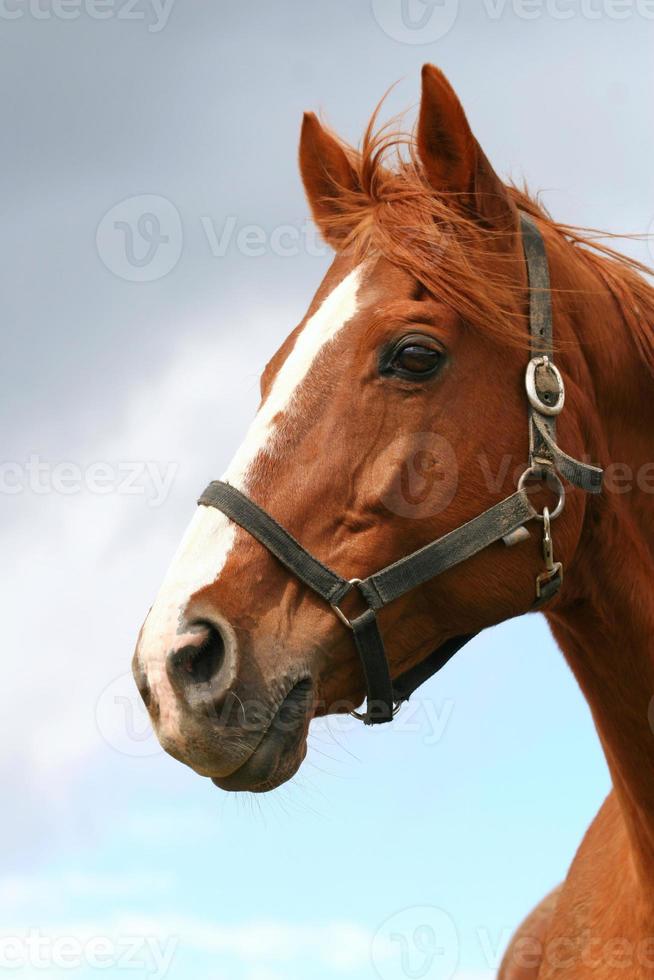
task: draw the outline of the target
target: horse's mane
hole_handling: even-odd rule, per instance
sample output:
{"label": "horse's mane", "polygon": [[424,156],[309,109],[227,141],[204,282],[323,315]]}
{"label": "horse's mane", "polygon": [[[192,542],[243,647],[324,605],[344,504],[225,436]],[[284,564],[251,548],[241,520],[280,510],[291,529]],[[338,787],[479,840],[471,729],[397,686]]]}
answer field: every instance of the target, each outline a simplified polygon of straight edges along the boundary
{"label": "horse's mane", "polygon": [[[455,194],[435,194],[419,161],[415,133],[405,133],[393,122],[376,129],[379,106],[370,120],[359,150],[339,140],[356,175],[357,190],[343,187],[332,220],[334,233],[362,258],[371,253],[382,254],[411,273],[435,297],[458,311],[467,321],[511,344],[526,344],[524,313],[516,296],[515,278],[510,274],[497,239],[507,231],[497,231],[474,220],[459,205]],[[540,201],[526,189],[508,184],[505,189],[517,207],[535,218],[548,245],[555,250],[567,249],[570,266],[569,248],[594,276],[584,276],[584,300],[600,308],[607,289],[612,294],[647,367],[654,376],[654,289],[642,275],[652,275],[652,270],[637,260],[623,254],[599,239],[635,238],[559,223],[550,216]],[[563,302],[574,293],[579,304],[579,276],[571,270],[568,278],[555,291],[554,302]],[[598,283],[596,288],[588,290],[588,282]]]}

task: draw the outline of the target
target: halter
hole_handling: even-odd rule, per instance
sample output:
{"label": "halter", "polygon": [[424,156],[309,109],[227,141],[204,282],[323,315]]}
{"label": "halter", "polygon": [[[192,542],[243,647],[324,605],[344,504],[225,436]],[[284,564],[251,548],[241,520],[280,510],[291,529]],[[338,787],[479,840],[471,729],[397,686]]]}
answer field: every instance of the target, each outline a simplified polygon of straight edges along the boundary
{"label": "halter", "polygon": [[[536,577],[534,609],[540,607],[557,593],[564,578],[561,563],[554,560],[550,523],[563,511],[566,493],[560,477],[591,494],[601,492],[603,470],[569,457],[556,444],[556,417],[563,409],[565,397],[563,378],[553,362],[552,343],[552,313],[548,261],[542,237],[532,219],[522,212],[519,216],[528,275],[531,360],[527,364],[525,383],[528,404],[529,464],[519,480],[516,491],[481,514],[425,546],[365,578],[344,579],[312,555],[278,522],[238,489],[222,481],[211,482],[197,503],[216,508],[258,540],[293,574],[330,605],[337,618],[351,631],[366,679],[367,711],[351,713],[368,725],[389,722],[400,707],[421,684],[443,667],[476,633],[452,637],[420,663],[392,680],[376,612],[400,597],[500,540],[510,547],[530,538],[525,524],[533,519],[542,522],[544,571]],[[559,497],[552,513],[546,506],[539,514],[528,500],[527,481],[547,479]],[[344,597],[356,590],[367,605],[365,611],[351,620],[340,608]]]}

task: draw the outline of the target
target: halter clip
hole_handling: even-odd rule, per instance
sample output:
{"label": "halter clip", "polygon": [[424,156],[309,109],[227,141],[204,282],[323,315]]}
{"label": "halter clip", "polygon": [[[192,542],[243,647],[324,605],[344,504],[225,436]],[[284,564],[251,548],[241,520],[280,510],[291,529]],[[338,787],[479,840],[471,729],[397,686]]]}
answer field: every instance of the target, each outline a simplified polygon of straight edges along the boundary
{"label": "halter clip", "polygon": [[544,507],[541,519],[543,523],[543,538],[542,545],[545,569],[536,579],[536,595],[538,600],[546,600],[552,597],[559,589],[563,580],[563,570],[562,563],[554,561],[553,543],[551,533],[551,520],[553,515],[550,515],[548,507]]}

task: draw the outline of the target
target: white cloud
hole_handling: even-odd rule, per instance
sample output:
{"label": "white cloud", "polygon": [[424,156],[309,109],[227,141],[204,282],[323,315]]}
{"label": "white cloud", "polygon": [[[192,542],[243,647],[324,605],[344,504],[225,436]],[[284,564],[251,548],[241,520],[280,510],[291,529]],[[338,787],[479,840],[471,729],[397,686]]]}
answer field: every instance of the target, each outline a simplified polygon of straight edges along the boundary
{"label": "white cloud", "polygon": [[[326,969],[329,974],[358,975],[368,964],[372,936],[366,928],[350,923],[302,924],[275,920],[224,925],[203,920],[177,916],[145,916],[135,912],[99,919],[53,920],[38,927],[38,935],[47,938],[51,947],[58,938],[71,937],[82,944],[98,937],[107,937],[116,949],[124,946],[127,938],[147,939],[152,947],[157,945],[161,950],[175,948],[175,958],[184,954],[202,954],[221,969],[227,960],[230,966],[229,976],[235,977],[231,967],[243,968],[245,980],[276,980],[282,967],[287,978],[289,968],[305,964]],[[3,921],[0,938],[11,936],[24,937],[29,934],[24,925]]]}
{"label": "white cloud", "polygon": [[[176,915],[150,915],[135,911],[98,918],[52,920],[38,926],[38,935],[44,938],[44,948],[52,948],[59,939],[70,937],[84,945],[100,937],[106,938],[115,952],[124,948],[129,941],[136,945],[140,939],[141,954],[167,956],[174,972],[187,955],[210,965],[212,980],[284,980],[306,975],[308,967],[317,975],[359,977],[370,968],[374,931],[355,922],[296,923],[275,919],[230,923],[218,923],[205,919]],[[107,886],[110,894],[122,893],[136,887],[156,887],[156,881],[126,876],[95,876],[79,881],[81,896],[100,893]],[[26,879],[10,884],[8,879],[0,879],[0,905],[8,890],[23,891],[22,899],[36,892],[45,884],[42,878]],[[492,980],[496,973],[491,970],[473,970],[461,968],[451,980]],[[10,936],[24,937],[29,934],[24,925],[3,921],[0,938]],[[50,901],[48,890],[54,883],[46,883],[46,899]]]}
{"label": "white cloud", "polygon": [[[267,314],[240,336],[248,336],[248,344],[207,339],[200,343],[203,330],[193,330],[194,342],[183,341],[165,369],[127,394],[123,413],[112,432],[92,433],[87,445],[78,447],[73,461],[82,468],[95,461],[152,460],[176,465],[177,477],[166,505],[152,510],[144,496],[124,493],[97,494],[84,489],[75,494],[25,492],[5,499],[15,516],[0,542],[6,560],[0,580],[5,609],[3,647],[12,654],[6,658],[0,700],[5,736],[0,742],[0,765],[8,792],[13,782],[30,783],[32,793],[52,799],[65,799],[80,769],[103,745],[94,714],[99,696],[111,681],[128,671],[138,629],[205,481],[220,473],[249,421],[258,400],[258,376],[272,339],[261,337],[270,318]],[[281,337],[281,322],[271,337]],[[263,352],[253,359],[252,348]]]}
{"label": "white cloud", "polygon": [[87,873],[70,871],[58,875],[24,874],[5,875],[0,878],[0,907],[6,915],[10,911],[15,913],[18,909],[30,910],[37,906],[50,907],[61,902],[62,896],[69,900],[107,899],[112,900],[117,898],[133,900],[137,898],[170,893],[173,887],[174,877],[168,873]]}
{"label": "white cloud", "polygon": [[369,962],[372,934],[365,928],[354,923],[336,922],[317,925],[291,923],[273,920],[224,926],[192,919],[174,919],[167,924],[167,931],[178,934],[183,945],[205,953],[229,955],[244,963],[288,963],[307,957],[338,972],[350,972],[360,968]]}

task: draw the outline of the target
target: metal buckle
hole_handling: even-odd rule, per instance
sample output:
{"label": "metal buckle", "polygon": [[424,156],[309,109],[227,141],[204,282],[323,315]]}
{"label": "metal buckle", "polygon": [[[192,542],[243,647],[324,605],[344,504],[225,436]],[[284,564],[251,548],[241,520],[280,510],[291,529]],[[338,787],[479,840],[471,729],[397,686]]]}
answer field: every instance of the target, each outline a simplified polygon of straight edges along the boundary
{"label": "metal buckle", "polygon": [[[338,604],[330,603],[332,609],[338,618],[348,629],[353,630],[352,623],[345,615],[340,608]],[[361,583],[362,580],[358,578],[353,578],[348,581],[351,588],[345,594],[344,598],[348,595],[353,587]]]}
{"label": "metal buckle", "polygon": [[[366,713],[355,710],[352,710],[347,713],[356,719],[361,721],[365,723],[367,720],[367,711]],[[400,701],[395,703],[392,712],[393,719],[397,714],[405,702],[404,701]]]}
{"label": "metal buckle", "polygon": [[545,563],[545,571],[536,577],[536,591],[537,599],[541,599],[544,587],[558,577],[557,592],[563,580],[563,573],[562,562],[554,562],[553,543],[551,533],[551,520],[553,515],[550,515],[548,507],[544,507],[542,515],[539,515],[543,522],[543,540],[542,544]]}
{"label": "metal buckle", "polygon": [[[523,490],[528,479],[531,478],[546,480],[551,476],[555,483],[554,489],[558,496],[557,503],[551,515],[546,507],[543,511],[548,513],[548,520],[553,520],[557,518],[563,510],[565,503],[565,489],[560,478],[555,470],[549,465],[531,465],[522,474],[517,485],[517,490]],[[544,521],[544,514],[534,514],[537,520]]]}
{"label": "metal buckle", "polygon": [[[563,410],[565,399],[565,391],[563,379],[558,369],[546,354],[531,359],[526,367],[525,384],[528,399],[532,407],[541,414],[548,416],[556,416]],[[536,388],[536,371],[540,366],[549,370],[555,378],[558,388],[556,402],[549,404],[541,399]]]}
{"label": "metal buckle", "polygon": [[[346,616],[340,608],[338,604],[330,603],[330,605],[337,617],[350,631],[353,631],[352,623]],[[362,712],[354,709],[348,712],[350,716],[365,723],[367,722],[368,716],[367,712]],[[352,588],[360,584],[362,580],[358,578],[353,578],[347,581]],[[394,704],[392,715],[393,718],[400,709],[403,702],[401,701]],[[346,592],[344,597],[348,595],[351,589]]]}

